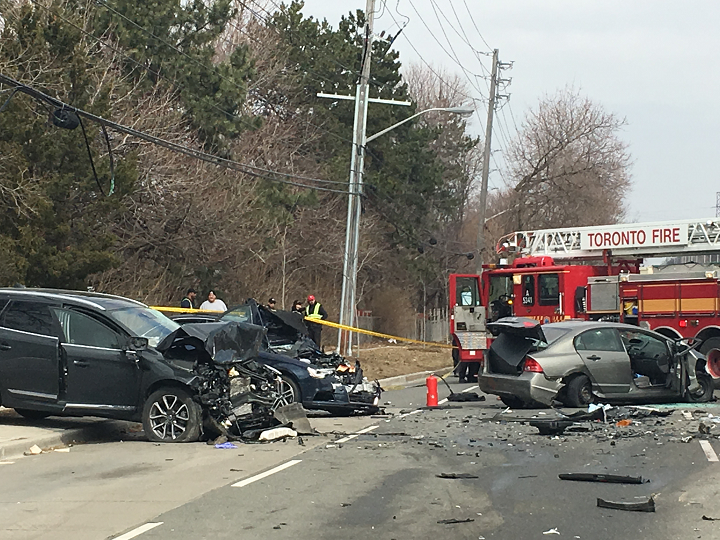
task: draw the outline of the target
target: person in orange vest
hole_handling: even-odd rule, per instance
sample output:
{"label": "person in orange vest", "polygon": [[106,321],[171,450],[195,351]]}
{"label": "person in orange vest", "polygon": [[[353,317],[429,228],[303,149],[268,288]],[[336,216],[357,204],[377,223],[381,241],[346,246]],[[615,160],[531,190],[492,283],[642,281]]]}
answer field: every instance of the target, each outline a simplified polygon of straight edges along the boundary
{"label": "person in orange vest", "polygon": [[[309,295],[307,298],[308,304],[305,308],[304,316],[308,319],[325,320],[328,316],[326,311],[319,302],[318,303],[313,295]],[[321,339],[322,325],[306,321],[309,336],[320,349],[321,347]]]}

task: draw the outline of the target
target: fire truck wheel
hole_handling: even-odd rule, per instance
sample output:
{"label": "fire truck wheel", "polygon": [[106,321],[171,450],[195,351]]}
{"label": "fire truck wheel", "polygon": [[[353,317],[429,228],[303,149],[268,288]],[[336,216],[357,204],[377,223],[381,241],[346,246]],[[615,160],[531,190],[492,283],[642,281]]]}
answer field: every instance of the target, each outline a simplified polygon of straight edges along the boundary
{"label": "fire truck wheel", "polygon": [[713,337],[704,341],[700,347],[699,352],[705,355],[711,350],[716,348],[720,349],[720,337]]}
{"label": "fire truck wheel", "polygon": [[565,388],[565,397],[563,401],[567,406],[580,408],[588,405],[593,402],[594,398],[592,391],[592,385],[590,379],[584,375],[578,375],[569,381]]}
{"label": "fire truck wheel", "polygon": [[693,402],[708,402],[712,400],[714,391],[714,386],[712,378],[704,374],[698,373],[697,375],[697,379],[701,386],[703,390],[698,395],[694,395],[688,392],[688,401]]}

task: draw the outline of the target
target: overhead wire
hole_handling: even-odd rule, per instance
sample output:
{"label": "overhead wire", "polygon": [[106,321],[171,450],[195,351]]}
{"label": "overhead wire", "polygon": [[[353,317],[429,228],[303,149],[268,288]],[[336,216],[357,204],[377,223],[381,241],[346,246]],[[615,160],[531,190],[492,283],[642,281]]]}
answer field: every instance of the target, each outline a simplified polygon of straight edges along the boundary
{"label": "overhead wire", "polygon": [[[164,40],[118,11],[109,6],[105,0],[96,0],[97,4],[109,10],[129,22],[148,35],[172,49],[205,69],[209,69],[209,66],[190,56],[165,40]],[[332,136],[344,142],[352,143],[352,141],[344,137],[304,119],[298,119],[303,123]],[[245,118],[229,111],[223,110],[213,103],[211,103],[211,107],[225,114],[238,119],[249,127],[254,128],[254,124]],[[251,92],[259,83],[251,85],[245,90],[234,81],[218,73],[220,78],[228,82],[244,92]],[[57,14],[56,15],[104,45],[108,46],[110,45],[61,16]],[[141,67],[147,67],[116,49],[114,50],[125,57],[130,59]],[[53,11],[34,0],[29,0],[47,10]],[[151,72],[160,78],[169,79],[152,70]],[[240,30],[236,25],[232,25],[237,29]]]}
{"label": "overhead wire", "polygon": [[0,84],[5,84],[15,87],[20,91],[34,98],[45,102],[57,108],[68,110],[79,117],[93,121],[99,125],[140,139],[188,156],[252,176],[270,181],[311,189],[347,195],[348,191],[304,184],[272,177],[268,175],[275,175],[327,184],[327,183],[348,185],[347,183],[324,180],[264,169],[214,155],[157,137],[133,128],[116,123],[65,103],[42,92],[0,73]]}

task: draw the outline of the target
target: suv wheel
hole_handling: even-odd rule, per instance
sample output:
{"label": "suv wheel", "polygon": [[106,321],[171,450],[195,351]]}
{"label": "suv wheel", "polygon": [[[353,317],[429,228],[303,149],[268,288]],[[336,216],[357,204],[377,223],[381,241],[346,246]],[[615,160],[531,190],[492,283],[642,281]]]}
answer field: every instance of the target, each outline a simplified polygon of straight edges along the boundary
{"label": "suv wheel", "polygon": [[153,442],[190,442],[197,441],[200,434],[202,419],[202,413],[200,405],[194,401],[188,392],[180,388],[169,387],[159,389],[151,394],[145,404],[142,417],[143,428],[148,439]]}
{"label": "suv wheel", "polygon": [[28,409],[19,408],[14,409],[16,413],[29,420],[41,420],[46,418],[52,414],[52,413],[45,411],[32,410]]}

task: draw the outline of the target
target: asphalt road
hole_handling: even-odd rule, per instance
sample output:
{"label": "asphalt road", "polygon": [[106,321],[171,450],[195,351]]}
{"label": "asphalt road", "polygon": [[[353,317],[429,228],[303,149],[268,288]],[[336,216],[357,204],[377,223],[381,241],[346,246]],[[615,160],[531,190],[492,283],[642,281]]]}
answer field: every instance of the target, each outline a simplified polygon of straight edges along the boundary
{"label": "asphalt road", "polygon": [[[449,404],[438,410],[414,412],[425,402],[423,387],[385,393],[384,398],[396,415],[392,418],[314,419],[321,432],[337,432],[323,437],[306,437],[304,447],[294,441],[264,445],[242,445],[236,450],[219,450],[203,444],[157,446],[140,440],[138,433],[117,434],[117,440],[71,448],[69,453],[54,453],[26,458],[0,468],[3,488],[0,497],[0,538],[154,539],[336,539],[345,537],[391,539],[478,538],[517,539],[535,538],[632,539],[720,538],[720,521],[703,521],[702,516],[720,518],[720,462],[709,462],[697,438],[682,444],[678,437],[697,428],[694,420],[649,419],[634,428],[607,427],[555,437],[539,435],[533,427],[496,418],[503,408],[493,397],[481,403]],[[651,481],[637,486],[559,481],[557,474],[565,472],[587,472],[641,475]],[[640,513],[596,508],[596,497],[632,503],[654,494],[657,512]],[[435,476],[441,472],[472,473],[477,479],[442,479]],[[720,453],[720,441],[711,437],[710,446]],[[437,523],[446,519],[473,520],[454,524]],[[365,431],[350,439],[344,434]]]}

